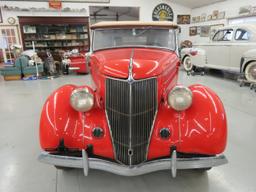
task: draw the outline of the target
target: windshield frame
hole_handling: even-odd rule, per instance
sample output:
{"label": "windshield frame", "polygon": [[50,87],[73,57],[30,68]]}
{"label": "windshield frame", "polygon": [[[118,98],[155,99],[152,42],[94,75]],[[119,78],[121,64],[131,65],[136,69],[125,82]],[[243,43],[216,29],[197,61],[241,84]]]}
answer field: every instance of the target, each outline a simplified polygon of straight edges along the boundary
{"label": "windshield frame", "polygon": [[[140,27],[135,26],[133,27],[120,27],[114,28],[116,27],[106,28],[101,28],[93,29],[92,36],[91,52],[101,51],[104,50],[114,49],[131,48],[145,48],[158,49],[162,49],[170,51],[177,51],[177,29],[173,28],[159,27],[146,26]],[[130,29],[146,29],[144,30],[151,29],[167,29],[172,30],[174,31],[173,36],[174,34],[174,44],[173,49],[167,47],[153,46],[135,45],[120,46],[110,47],[98,49],[95,50],[94,48],[95,36],[95,32],[99,30],[106,30],[104,29],[109,30],[107,29],[113,30]]]}

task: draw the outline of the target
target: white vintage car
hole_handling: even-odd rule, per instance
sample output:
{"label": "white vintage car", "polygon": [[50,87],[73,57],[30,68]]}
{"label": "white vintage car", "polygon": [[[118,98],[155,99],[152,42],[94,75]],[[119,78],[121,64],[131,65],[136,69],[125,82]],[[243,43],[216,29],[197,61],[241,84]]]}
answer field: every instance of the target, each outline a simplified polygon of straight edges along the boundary
{"label": "white vintage car", "polygon": [[235,72],[244,73],[246,79],[251,82],[256,82],[256,25],[245,25],[227,26],[219,29],[213,36],[209,43],[199,44],[193,45],[193,48],[186,48],[181,50],[181,54],[183,66],[186,71],[190,71],[194,68],[198,67],[203,68],[211,68],[230,71]]}

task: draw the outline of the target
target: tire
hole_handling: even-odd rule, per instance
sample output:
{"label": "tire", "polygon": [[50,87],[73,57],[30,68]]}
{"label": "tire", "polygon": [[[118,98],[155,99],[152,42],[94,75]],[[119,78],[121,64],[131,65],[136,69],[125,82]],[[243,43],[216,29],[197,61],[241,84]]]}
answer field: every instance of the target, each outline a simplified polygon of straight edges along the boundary
{"label": "tire", "polygon": [[186,56],[183,60],[183,62],[182,63],[185,70],[185,71],[190,72],[188,71],[192,71],[193,67],[193,63],[192,65],[190,56]]}
{"label": "tire", "polygon": [[248,64],[245,69],[245,76],[246,80],[248,80],[250,82],[256,83],[256,62],[252,62]]}

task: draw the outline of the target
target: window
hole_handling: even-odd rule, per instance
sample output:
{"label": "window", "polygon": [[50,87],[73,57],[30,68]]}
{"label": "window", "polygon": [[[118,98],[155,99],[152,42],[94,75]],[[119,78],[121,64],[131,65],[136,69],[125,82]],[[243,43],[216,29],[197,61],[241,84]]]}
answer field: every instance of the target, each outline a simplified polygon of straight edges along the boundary
{"label": "window", "polygon": [[20,44],[18,36],[17,27],[11,26],[0,26],[0,33],[1,41],[0,43],[5,45],[3,46],[4,48],[0,51],[2,52],[0,56],[1,63],[4,60],[5,63],[14,63],[15,57],[12,52],[11,47],[11,46],[16,44]]}
{"label": "window", "polygon": [[246,17],[242,16],[238,18],[232,18],[228,20],[228,24],[230,25],[239,24],[256,24],[256,16],[250,16]]}
{"label": "window", "polygon": [[94,37],[93,49],[96,50],[111,48],[122,47],[154,47],[165,48],[174,50],[176,45],[175,44],[175,33],[173,29],[166,29],[144,28],[128,28],[126,29],[103,29],[95,30]]}
{"label": "window", "polygon": [[243,29],[237,29],[235,36],[235,40],[249,40],[249,35],[248,31],[247,31]]}
{"label": "window", "polygon": [[224,30],[219,31],[214,35],[213,40],[214,41],[231,41],[232,39],[233,33],[233,29],[226,29]]}

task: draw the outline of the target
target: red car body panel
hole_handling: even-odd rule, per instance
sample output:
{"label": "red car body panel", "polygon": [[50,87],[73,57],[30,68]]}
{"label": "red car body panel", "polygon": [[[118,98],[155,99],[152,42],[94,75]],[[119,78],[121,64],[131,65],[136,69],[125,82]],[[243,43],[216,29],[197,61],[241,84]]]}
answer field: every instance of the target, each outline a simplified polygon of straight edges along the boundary
{"label": "red car body panel", "polygon": [[[201,85],[193,85],[189,87],[193,93],[193,103],[190,108],[182,112],[177,112],[167,105],[167,95],[177,83],[179,62],[180,62],[175,52],[161,49],[137,48],[123,48],[121,49],[115,49],[98,51],[91,55],[90,64],[91,72],[96,88],[94,91],[90,89],[95,96],[95,106],[91,111],[84,113],[77,112],[70,106],[69,101],[71,92],[78,87],[71,85],[67,85],[62,87],[57,90],[49,97],[44,106],[41,117],[40,130],[40,135],[41,147],[45,150],[55,149],[58,145],[61,139],[64,139],[66,148],[83,150],[89,144],[93,145],[94,154],[106,158],[114,159],[114,152],[110,130],[105,112],[105,78],[108,77],[127,79],[130,58],[133,51],[133,76],[135,80],[156,77],[158,84],[158,109],[148,149],[148,160],[169,156],[171,146],[175,145],[178,152],[187,153],[213,155],[222,153],[226,147],[227,129],[227,125],[225,111],[222,103],[217,95],[210,89]],[[101,127],[104,131],[104,137],[100,138],[94,138],[91,131],[96,127]],[[171,132],[171,137],[166,140],[161,138],[159,134],[161,128],[168,128]]]}
{"label": "red car body panel", "polygon": [[[178,60],[176,53],[165,50],[157,49],[150,49],[136,48],[133,54],[133,77],[136,81],[136,79],[143,79],[157,76],[167,69],[172,67],[170,66],[175,66]],[[115,49],[100,51],[97,52],[97,54],[92,55],[91,61],[94,62],[91,64],[97,67],[101,74],[117,78],[128,79],[128,71],[130,59],[132,51],[132,48],[124,48],[122,49]]]}
{"label": "red car body panel", "polygon": [[77,70],[73,70],[77,73],[88,73],[88,69],[86,67],[86,59],[84,55],[81,54],[77,55],[73,55],[69,56],[70,62],[70,67],[80,68]]}

